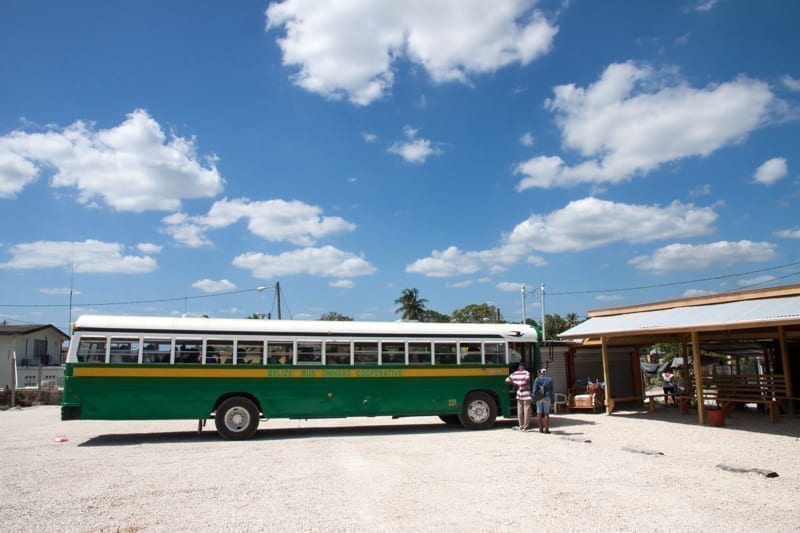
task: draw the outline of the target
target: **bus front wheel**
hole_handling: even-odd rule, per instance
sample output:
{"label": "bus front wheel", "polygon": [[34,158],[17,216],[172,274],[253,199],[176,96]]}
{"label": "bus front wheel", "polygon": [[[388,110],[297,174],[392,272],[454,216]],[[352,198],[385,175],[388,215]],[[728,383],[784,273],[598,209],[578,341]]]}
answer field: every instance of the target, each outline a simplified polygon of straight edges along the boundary
{"label": "bus front wheel", "polygon": [[497,416],[497,405],[491,396],[483,392],[474,392],[467,395],[463,406],[463,410],[459,417],[463,426],[468,429],[486,429],[493,426]]}
{"label": "bus front wheel", "polygon": [[227,440],[242,440],[251,438],[257,430],[259,422],[259,411],[255,404],[249,399],[242,397],[233,397],[227,399],[220,404],[215,413],[215,423],[218,433]]}

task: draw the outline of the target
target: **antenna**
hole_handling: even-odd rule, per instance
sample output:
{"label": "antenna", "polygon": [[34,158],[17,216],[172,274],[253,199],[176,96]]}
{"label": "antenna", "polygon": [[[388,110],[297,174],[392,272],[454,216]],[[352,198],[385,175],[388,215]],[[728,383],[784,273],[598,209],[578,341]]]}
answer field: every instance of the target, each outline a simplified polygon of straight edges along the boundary
{"label": "antenna", "polygon": [[74,240],[72,243],[72,253],[71,264],[70,279],[68,320],[66,329],[70,336],[72,335],[71,324],[72,326],[72,306],[73,296],[74,274],[74,267],[75,245]]}

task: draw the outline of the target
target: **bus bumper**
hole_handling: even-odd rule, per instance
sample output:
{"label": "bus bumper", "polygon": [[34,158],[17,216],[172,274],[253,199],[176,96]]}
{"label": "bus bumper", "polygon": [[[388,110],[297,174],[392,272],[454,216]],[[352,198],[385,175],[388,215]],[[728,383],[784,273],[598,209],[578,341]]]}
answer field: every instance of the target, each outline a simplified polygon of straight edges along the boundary
{"label": "bus bumper", "polygon": [[74,404],[70,405],[62,405],[61,410],[61,420],[76,420],[81,419],[81,408],[80,404]]}

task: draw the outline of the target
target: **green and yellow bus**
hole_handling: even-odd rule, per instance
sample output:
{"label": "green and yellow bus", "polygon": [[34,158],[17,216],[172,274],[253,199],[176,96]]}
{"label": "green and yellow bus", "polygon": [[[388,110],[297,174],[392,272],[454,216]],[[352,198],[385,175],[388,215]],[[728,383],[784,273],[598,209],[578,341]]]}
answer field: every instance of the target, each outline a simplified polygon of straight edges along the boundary
{"label": "green and yellow bus", "polygon": [[88,419],[122,420],[197,419],[201,428],[206,419],[213,419],[220,435],[227,439],[247,439],[254,435],[261,419],[278,418],[310,419],[362,416],[439,416],[444,422],[472,429],[490,428],[498,415],[508,418],[514,415],[515,402],[511,402],[505,378],[522,360],[535,369],[539,363],[539,331],[525,324],[465,324],[443,323],[265,320],[182,317],[112,316],[86,315],[76,320],[67,358],[61,416],[63,420]]}

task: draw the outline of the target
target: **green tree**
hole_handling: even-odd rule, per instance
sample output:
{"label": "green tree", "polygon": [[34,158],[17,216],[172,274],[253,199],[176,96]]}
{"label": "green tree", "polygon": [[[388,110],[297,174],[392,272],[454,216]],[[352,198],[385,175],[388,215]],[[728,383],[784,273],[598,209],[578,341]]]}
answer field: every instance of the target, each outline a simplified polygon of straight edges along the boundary
{"label": "green tree", "polygon": [[252,313],[246,318],[251,319],[263,319],[264,317],[264,315],[259,313]]}
{"label": "green tree", "polygon": [[323,315],[318,319],[321,321],[352,321],[354,318],[339,313],[334,311],[332,311]]}
{"label": "green tree", "polygon": [[404,320],[422,321],[426,310],[427,300],[419,297],[419,292],[417,288],[403,289],[401,296],[393,302],[399,306],[394,313],[402,313],[400,317]]}
{"label": "green tree", "polygon": [[448,323],[452,321],[451,317],[449,315],[443,314],[433,310],[425,310],[423,314],[422,322],[431,322]]}
{"label": "green tree", "polygon": [[454,322],[470,323],[485,322],[504,322],[497,307],[486,303],[481,304],[470,304],[462,308],[454,310],[451,316]]}
{"label": "green tree", "polygon": [[550,339],[575,326],[582,322],[578,315],[574,313],[569,313],[564,317],[562,317],[558,314],[545,314],[545,332],[548,339]]}

